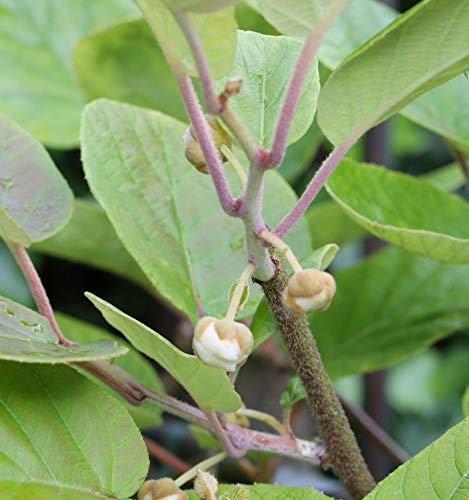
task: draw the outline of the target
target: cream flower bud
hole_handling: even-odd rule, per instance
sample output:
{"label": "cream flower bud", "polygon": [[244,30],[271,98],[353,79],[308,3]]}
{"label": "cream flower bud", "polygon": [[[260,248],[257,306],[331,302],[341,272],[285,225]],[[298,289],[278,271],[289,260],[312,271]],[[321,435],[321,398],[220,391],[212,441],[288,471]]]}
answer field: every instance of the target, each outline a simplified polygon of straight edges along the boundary
{"label": "cream flower bud", "polygon": [[328,273],[311,268],[302,270],[297,272],[291,277],[285,290],[283,297],[286,304],[292,309],[298,312],[307,313],[314,311],[322,311],[328,308],[335,293],[336,287],[334,278]]}
{"label": "cream flower bud", "polygon": [[[195,166],[198,171],[207,174],[209,173],[205,158],[195,132],[192,126],[189,126],[186,130],[183,136],[185,147],[185,154],[186,158],[191,164]],[[227,161],[225,157],[220,151],[220,148],[224,145],[231,148],[231,138],[215,118],[206,115],[206,119],[216,147],[220,154],[223,161]]]}
{"label": "cream flower bud", "polygon": [[219,367],[231,372],[235,371],[238,365],[245,361],[251,352],[253,347],[253,337],[251,331],[244,324],[230,320],[224,319],[219,320],[213,317],[208,316],[201,319],[195,327],[193,343],[193,348],[196,354],[202,361],[208,365]]}
{"label": "cream flower bud", "polygon": [[169,478],[163,478],[158,480],[148,480],[143,484],[138,493],[138,500],[187,500],[189,499],[188,495],[177,486],[173,479]]}

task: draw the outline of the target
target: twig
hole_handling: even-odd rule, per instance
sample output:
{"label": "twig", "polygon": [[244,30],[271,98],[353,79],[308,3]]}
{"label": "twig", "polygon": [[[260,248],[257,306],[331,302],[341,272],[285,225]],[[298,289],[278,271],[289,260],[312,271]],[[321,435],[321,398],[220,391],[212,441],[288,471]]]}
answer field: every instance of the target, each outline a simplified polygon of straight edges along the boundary
{"label": "twig", "polygon": [[47,318],[51,325],[57,337],[60,344],[64,346],[74,346],[76,344],[66,339],[62,333],[56,320],[48,297],[41,280],[25,248],[18,244],[12,243],[7,241],[6,243],[17,262],[27,282],[37,306],[40,314]]}
{"label": "twig", "polygon": [[172,66],[173,71],[188,114],[200,145],[215,186],[222,208],[228,215],[235,216],[238,211],[231,195],[229,186],[224,173],[220,156],[216,148],[206,119],[199,104],[196,92],[188,75],[183,72],[180,68]]}
{"label": "twig", "polygon": [[360,428],[361,431],[369,437],[399,465],[407,461],[411,457],[364,411],[359,407],[349,402],[342,398],[340,398],[342,404],[352,424]]}
{"label": "twig", "polygon": [[230,438],[222,424],[217,413],[212,410],[206,409],[203,410],[212,429],[215,435],[219,440],[226,451],[231,457],[235,458],[239,458],[245,454],[245,450],[237,449],[233,444]]}
{"label": "twig", "polygon": [[177,472],[181,474],[187,472],[191,467],[189,464],[182,460],[178,457],[149,438],[147,437],[143,437],[145,443],[148,451],[151,456],[156,459],[160,462],[167,465],[173,469]]}
{"label": "twig", "polygon": [[241,408],[235,413],[238,415],[264,422],[266,424],[276,431],[279,435],[283,435],[287,433],[285,426],[276,419],[276,418],[269,414],[259,411],[251,409],[245,408]]}
{"label": "twig", "polygon": [[225,459],[227,455],[224,451],[206,459],[193,467],[175,480],[176,485],[179,487],[183,486],[186,483],[197,476],[199,470],[204,471],[212,467],[220,462]]}
{"label": "twig", "polygon": [[314,199],[317,194],[326,182],[329,176],[340,162],[356,140],[353,136],[337,146],[326,159],[316,173],[308,185],[300,198],[296,204],[286,216],[282,220],[274,230],[275,235],[282,237],[289,231],[294,224],[304,213]]}
{"label": "twig", "polygon": [[289,246],[279,237],[267,230],[263,230],[258,236],[269,243],[277,249],[285,258],[291,267],[294,272],[298,272],[302,270],[302,267],[298,260]]}

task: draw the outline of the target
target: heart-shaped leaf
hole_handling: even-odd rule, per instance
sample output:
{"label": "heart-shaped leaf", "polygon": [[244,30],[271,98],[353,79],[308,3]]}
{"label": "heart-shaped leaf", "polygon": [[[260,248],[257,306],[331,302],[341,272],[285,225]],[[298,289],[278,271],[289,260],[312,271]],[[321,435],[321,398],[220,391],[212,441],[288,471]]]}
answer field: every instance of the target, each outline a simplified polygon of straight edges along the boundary
{"label": "heart-shaped leaf", "polygon": [[444,262],[459,264],[469,264],[469,204],[457,196],[440,190],[429,183],[411,176],[376,166],[356,163],[345,159],[329,179],[327,186],[328,191],[335,200],[354,221],[375,235],[407,250]]}
{"label": "heart-shaped leaf", "polygon": [[[219,78],[225,75],[231,67],[236,48],[236,32],[237,26],[233,6],[220,11],[206,14],[196,13],[189,13],[188,15],[194,26],[199,36],[212,73],[215,78]],[[162,0],[135,0],[159,42],[168,60],[174,64],[181,65],[188,74],[197,76],[197,69],[190,49],[183,34],[170,10]]]}
{"label": "heart-shaped leaf", "polygon": [[[112,334],[107,331],[85,322],[60,313],[56,313],[56,318],[62,331],[67,338],[80,344],[90,344],[98,341],[104,339],[119,343],[120,346],[124,346],[128,351],[125,356],[121,356],[113,361],[113,364],[119,366],[147,387],[161,393],[165,392],[164,386],[160,380],[155,369],[147,359],[123,339]],[[84,369],[79,372],[87,376],[123,403],[140,428],[144,428],[155,427],[161,423],[161,411],[156,407],[147,403],[137,406],[133,406],[118,395],[106,385],[90,375]]]}
{"label": "heart-shaped leaf", "polygon": [[[241,221],[224,215],[220,207],[211,178],[200,174],[184,160],[182,136],[186,127],[181,123],[160,113],[100,99],[89,105],[84,113],[82,134],[84,167],[90,187],[109,217],[119,237],[158,291],[196,321],[196,300],[200,301],[205,314],[221,318],[227,310],[229,287],[239,276],[246,264],[245,244]],[[274,227],[297,199],[291,189],[277,173],[271,171],[266,180],[264,206],[267,224]],[[293,228],[287,239],[300,259],[311,252],[310,239],[304,219]],[[250,296],[243,312],[245,316],[251,315],[260,298],[258,290]],[[233,187],[238,183],[237,177],[231,176]]]}
{"label": "heart-shaped leaf", "polygon": [[85,103],[75,77],[71,63],[71,53],[74,43],[81,37],[120,18],[137,11],[130,0],[108,0],[104,1],[86,0],[24,0],[18,1],[0,0],[0,72],[3,76],[0,82],[0,111],[10,116],[43,142],[55,148],[68,148],[76,146],[78,142],[80,115]]}
{"label": "heart-shaped leaf", "polygon": [[[99,494],[119,498],[131,496],[145,479],[149,464],[147,451],[142,438],[132,419],[121,403],[70,367],[27,364],[2,361],[0,365],[0,422],[0,481],[35,482],[55,486],[58,491],[79,490],[85,495]],[[79,498],[78,493],[70,498]]]}
{"label": "heart-shaped leaf", "polygon": [[64,226],[70,217],[72,208],[73,195],[65,180],[55,166],[44,147],[24,130],[6,116],[0,114],[0,236],[6,240],[24,246],[28,246],[33,242],[42,240],[54,234]]}
{"label": "heart-shaped leaf", "polygon": [[377,485],[372,492],[366,496],[365,500],[418,498],[427,499],[433,498],[446,499],[461,499],[466,498],[469,487],[469,455],[467,451],[469,447],[469,417],[462,422],[453,427],[437,440],[414,457],[402,465]]}
{"label": "heart-shaped leaf", "polygon": [[123,346],[118,346],[116,342],[111,340],[98,340],[86,345],[67,347],[58,344],[57,338],[48,320],[44,317],[28,308],[3,297],[0,297],[0,359],[32,363],[48,363],[52,364],[114,358],[126,354],[128,350]]}
{"label": "heart-shaped leaf", "polygon": [[[236,54],[233,66],[230,72],[230,76],[243,78],[243,85],[240,93],[230,99],[231,106],[252,136],[259,147],[270,147],[274,134],[277,118],[282,106],[284,97],[292,71],[302,47],[302,43],[298,40],[289,37],[264,35],[249,31],[238,31],[238,42]],[[288,142],[292,143],[298,140],[307,132],[314,118],[320,85],[316,59],[312,65],[305,82],[289,133]]]}
{"label": "heart-shaped leaf", "polygon": [[[351,267],[341,270],[334,274],[337,285],[337,292],[327,311],[311,314],[309,322],[329,374],[334,378],[380,369],[423,349],[442,337],[469,326],[469,312],[467,306],[467,297],[469,293],[469,266],[448,265],[411,254],[396,248],[387,248]],[[251,327],[257,345],[276,331],[276,324],[264,300],[256,312]]]}
{"label": "heart-shaped leaf", "polygon": [[[467,26],[469,22],[468,0],[461,0],[456,6],[453,0],[424,0],[399,17],[396,21],[349,57],[329,78],[322,90],[318,106],[319,125],[329,140],[335,144],[357,139],[367,130],[385,119],[425,92],[464,71],[469,65],[469,45],[467,41]],[[402,47],[412,47],[412,50],[402,50]]]}
{"label": "heart-shaped leaf", "polygon": [[86,295],[100,312],[108,323],[122,333],[134,347],[156,361],[182,385],[200,407],[225,412],[233,412],[240,408],[241,400],[224,370],[206,365],[195,356],[187,354],[180,350],[165,338],[131,317],[120,311],[110,304],[87,292]]}

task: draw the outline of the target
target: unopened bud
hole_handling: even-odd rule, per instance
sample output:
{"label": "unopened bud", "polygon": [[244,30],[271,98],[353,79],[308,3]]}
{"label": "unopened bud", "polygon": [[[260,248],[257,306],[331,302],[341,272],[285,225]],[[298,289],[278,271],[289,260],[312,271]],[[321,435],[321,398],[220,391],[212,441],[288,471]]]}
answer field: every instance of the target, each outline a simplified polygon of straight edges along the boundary
{"label": "unopened bud", "polygon": [[336,287],[334,278],[328,273],[311,268],[302,270],[295,273],[290,279],[283,295],[285,303],[292,309],[298,312],[304,313],[308,313],[312,311],[322,311],[328,308],[335,293]]}
{"label": "unopened bud", "polygon": [[173,479],[169,478],[163,478],[158,480],[148,480],[142,485],[138,493],[138,500],[187,500],[189,499],[188,495],[177,486]]}
{"label": "unopened bud", "polygon": [[194,489],[198,496],[203,500],[217,500],[215,495],[218,489],[218,481],[214,476],[207,472],[199,470],[197,476],[194,482]]}
{"label": "unopened bud", "polygon": [[[203,173],[208,174],[209,172],[203,152],[192,125],[186,129],[186,130],[183,136],[185,147],[185,154],[186,158],[191,164],[195,166],[198,171]],[[231,138],[215,118],[206,115],[206,119],[216,147],[223,161],[226,161],[225,156],[221,153],[220,148],[224,145],[231,148]]]}
{"label": "unopened bud", "polygon": [[208,365],[219,367],[231,372],[235,371],[238,365],[244,362],[252,351],[253,345],[253,337],[251,332],[248,327],[241,323],[226,319],[218,319],[208,316],[201,319],[195,327],[193,343],[193,347],[196,354],[202,361]]}

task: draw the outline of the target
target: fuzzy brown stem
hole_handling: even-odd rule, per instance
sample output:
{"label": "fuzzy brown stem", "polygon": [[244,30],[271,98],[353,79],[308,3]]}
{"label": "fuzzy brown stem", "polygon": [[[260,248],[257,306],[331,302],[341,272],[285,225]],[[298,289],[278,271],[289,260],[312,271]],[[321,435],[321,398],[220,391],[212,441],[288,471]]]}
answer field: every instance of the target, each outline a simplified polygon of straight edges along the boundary
{"label": "fuzzy brown stem", "polygon": [[326,448],[327,456],[326,460],[331,466],[350,494],[355,499],[361,499],[374,488],[375,482],[365,463],[352,430],[331,382],[326,372],[314,338],[310,330],[306,317],[288,309],[283,302],[282,294],[287,284],[288,276],[279,263],[277,275],[268,282],[260,282],[265,294],[271,310],[275,317],[297,372],[300,377],[307,394],[309,403],[313,414],[320,428],[321,436]]}

